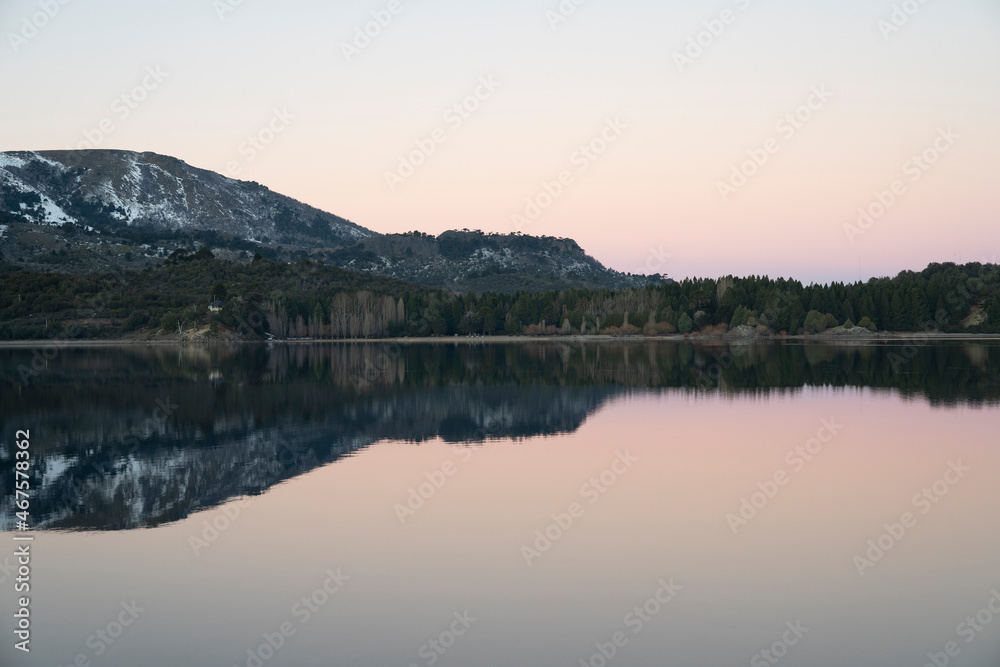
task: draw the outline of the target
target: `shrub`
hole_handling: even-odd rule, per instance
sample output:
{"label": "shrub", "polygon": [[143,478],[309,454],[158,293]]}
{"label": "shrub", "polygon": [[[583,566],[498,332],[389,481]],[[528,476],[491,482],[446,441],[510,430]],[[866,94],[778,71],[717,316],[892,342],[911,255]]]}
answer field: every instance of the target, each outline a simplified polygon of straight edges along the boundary
{"label": "shrub", "polygon": [[741,305],[736,308],[729,326],[732,329],[748,323],[751,313],[748,309]]}
{"label": "shrub", "polygon": [[724,323],[714,325],[708,325],[701,328],[700,333],[704,335],[715,336],[719,336],[724,335],[728,330],[728,326]]}
{"label": "shrub", "polygon": [[676,327],[668,322],[661,322],[659,323],[647,323],[643,328],[643,333],[648,336],[665,335],[676,333]]}
{"label": "shrub", "polygon": [[142,311],[133,311],[125,321],[123,326],[124,326],[125,331],[133,331],[145,325],[149,320],[149,315]]}
{"label": "shrub", "polygon": [[806,331],[810,333],[819,333],[837,325],[837,319],[831,314],[824,315],[812,309],[807,315],[803,325]]}
{"label": "shrub", "polygon": [[178,320],[175,314],[169,311],[168,313],[164,314],[160,321],[160,327],[168,333],[169,333],[176,329],[178,325]]}
{"label": "shrub", "polygon": [[873,321],[867,316],[864,316],[857,325],[860,327],[865,328],[872,332],[876,332],[877,328]]}
{"label": "shrub", "polygon": [[617,335],[626,336],[638,335],[640,332],[639,328],[634,325],[626,323],[620,329]]}

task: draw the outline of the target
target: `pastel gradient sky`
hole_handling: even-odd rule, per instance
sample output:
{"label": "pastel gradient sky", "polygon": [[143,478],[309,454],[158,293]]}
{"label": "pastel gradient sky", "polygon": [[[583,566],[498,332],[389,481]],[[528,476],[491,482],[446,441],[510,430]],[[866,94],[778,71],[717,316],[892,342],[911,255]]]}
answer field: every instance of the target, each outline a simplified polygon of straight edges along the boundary
{"label": "pastel gradient sky", "polygon": [[[886,35],[877,22],[893,17],[891,0],[719,0],[711,2],[587,0],[554,28],[545,13],[558,10],[559,0],[512,0],[488,3],[451,0],[399,0],[398,12],[365,49],[348,61],[340,47],[391,0],[340,2],[313,0],[213,0],[49,2],[59,10],[42,22],[39,0],[4,0],[0,5],[0,74],[4,93],[0,127],[0,150],[65,149],[97,136],[99,147],[159,152],[220,173],[235,161],[239,175],[380,232],[474,228],[498,232],[516,231],[512,218],[566,169],[573,181],[522,233],[575,238],[591,255],[619,270],[716,277],[725,273],[787,275],[807,281],[851,280],[921,268],[931,261],[1000,261],[1000,5],[994,0],[909,1],[917,10],[899,30]],[[404,183],[391,190],[384,175],[438,127],[447,139]],[[725,202],[717,184],[773,137],[778,150]],[[906,190],[862,234],[849,237],[844,228],[898,179]],[[445,112],[475,91],[481,77],[493,77],[500,85],[461,126],[445,121]],[[628,126],[585,171],[573,155],[616,117]],[[682,72],[673,57],[725,10],[732,20]],[[917,180],[905,165],[949,127],[958,138]],[[832,93],[791,136],[777,125],[822,86]],[[251,161],[245,141],[268,126],[277,108],[294,117]],[[125,117],[117,100],[141,84],[150,66],[167,74]],[[113,132],[98,131],[104,118],[113,121]]]}

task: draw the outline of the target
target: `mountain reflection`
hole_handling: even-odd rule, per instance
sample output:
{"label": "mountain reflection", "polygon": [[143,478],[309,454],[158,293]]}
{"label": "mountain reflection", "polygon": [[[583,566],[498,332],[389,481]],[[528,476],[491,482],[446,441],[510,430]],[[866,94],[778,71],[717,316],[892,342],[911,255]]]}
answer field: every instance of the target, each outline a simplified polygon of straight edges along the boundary
{"label": "mountain reflection", "polygon": [[[801,391],[807,387],[863,387],[892,391],[940,406],[1000,403],[1000,344],[993,342],[855,345],[849,344],[743,345],[641,342],[400,345],[360,344],[200,347],[0,349],[0,425],[4,434],[30,428],[33,455],[31,517],[35,529],[118,530],[155,526],[238,497],[264,493],[268,488],[383,440],[418,442],[439,438],[459,444],[572,432],[609,399],[628,394],[670,391],[748,395]],[[8,498],[14,490],[14,453],[8,441],[0,451],[0,481]],[[0,530],[12,530],[15,519],[9,502],[0,513]]]}

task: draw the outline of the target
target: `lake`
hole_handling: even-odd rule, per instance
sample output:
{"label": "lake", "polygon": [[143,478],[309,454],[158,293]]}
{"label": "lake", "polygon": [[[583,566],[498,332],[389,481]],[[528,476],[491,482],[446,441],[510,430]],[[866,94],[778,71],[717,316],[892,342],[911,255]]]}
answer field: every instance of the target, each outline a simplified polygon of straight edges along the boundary
{"label": "lake", "polygon": [[[1000,658],[1000,341],[757,344],[624,342],[469,343],[321,344],[219,347],[65,347],[0,349],[0,474],[4,497],[0,520],[0,614],[4,618],[0,665],[145,666],[580,666],[854,665],[996,667]],[[29,431],[30,532],[17,531],[15,433]],[[31,534],[30,593],[17,593],[14,537]],[[19,595],[30,595],[30,655],[14,648]]]}

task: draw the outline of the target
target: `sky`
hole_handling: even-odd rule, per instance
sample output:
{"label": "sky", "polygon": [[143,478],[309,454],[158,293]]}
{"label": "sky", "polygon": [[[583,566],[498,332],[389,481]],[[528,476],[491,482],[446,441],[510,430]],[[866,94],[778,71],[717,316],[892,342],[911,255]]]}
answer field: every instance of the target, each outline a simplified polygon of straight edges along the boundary
{"label": "sky", "polygon": [[1000,3],[994,0],[847,0],[821,3],[798,0],[616,0],[512,0],[496,4],[453,0],[271,0],[4,0],[0,5],[0,150],[45,150],[96,147],[156,152],[267,187],[381,232],[466,229],[574,238],[590,254],[616,270],[681,277],[763,274],[820,282],[890,275],[937,261],[1000,261]]}

